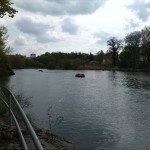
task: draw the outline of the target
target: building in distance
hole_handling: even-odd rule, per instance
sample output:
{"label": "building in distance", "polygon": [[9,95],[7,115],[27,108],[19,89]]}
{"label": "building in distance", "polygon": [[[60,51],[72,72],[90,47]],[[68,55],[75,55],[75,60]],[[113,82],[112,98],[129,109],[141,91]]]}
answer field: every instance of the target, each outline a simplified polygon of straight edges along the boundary
{"label": "building in distance", "polygon": [[35,53],[31,53],[33,54],[30,54],[30,58],[36,58],[36,54]]}

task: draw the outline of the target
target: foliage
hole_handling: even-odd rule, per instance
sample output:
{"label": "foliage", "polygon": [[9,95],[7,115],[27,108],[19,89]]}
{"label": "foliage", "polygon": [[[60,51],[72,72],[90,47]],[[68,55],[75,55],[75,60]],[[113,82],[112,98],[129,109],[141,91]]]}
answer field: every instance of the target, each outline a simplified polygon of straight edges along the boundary
{"label": "foliage", "polygon": [[125,67],[129,68],[133,68],[135,65],[135,50],[133,49],[129,46],[130,47],[126,46],[120,54],[120,58],[119,56],[120,60],[120,66],[124,68]]}
{"label": "foliage", "polygon": [[125,40],[125,45],[123,50],[120,55],[120,65],[121,67],[125,67],[140,68],[145,66],[149,66],[150,62],[150,27],[146,27],[140,31],[135,31],[130,33],[126,35]]}
{"label": "foliage", "polygon": [[147,60],[150,64],[150,25],[149,27],[145,27],[141,32],[142,40],[141,44],[142,42],[142,47],[144,48],[145,52],[144,51]]}
{"label": "foliage", "polygon": [[89,60],[92,61],[94,60],[94,57],[92,53],[90,52]]}
{"label": "foliage", "polygon": [[[52,69],[72,69],[74,70],[79,69],[80,66],[85,64],[89,62],[90,60],[90,56],[89,54],[81,53],[68,53],[56,52],[50,53],[46,52],[46,53],[34,59],[38,62],[44,64],[45,68]],[[94,59],[94,56],[93,57]]]}
{"label": "foliage", "polygon": [[[7,35],[7,31],[6,27],[2,26],[0,26],[0,76],[4,76],[13,75],[14,73],[9,64],[8,59],[6,55],[6,53],[7,55],[9,51],[10,53],[10,47],[7,46],[7,40],[8,36]],[[14,3],[9,2],[11,1],[9,0],[1,0],[0,3],[0,18],[2,18],[6,15],[8,14],[9,17],[13,18],[14,16],[17,12],[17,10],[10,6]]]}
{"label": "foliage", "polygon": [[7,55],[10,51],[10,47],[7,46],[7,37],[8,39],[7,33],[7,29],[3,26],[1,26],[0,29],[0,76],[10,75],[14,73],[13,72],[9,64],[8,58]]}
{"label": "foliage", "polygon": [[116,66],[118,57],[118,52],[120,49],[122,45],[122,40],[118,40],[117,38],[113,37],[111,38],[107,41],[107,46],[109,46],[109,52],[113,53],[112,54],[112,60],[113,62],[112,63],[114,67]]}
{"label": "foliage", "polygon": [[6,27],[2,26],[0,28],[0,56],[2,57],[7,54],[10,50],[10,49],[11,48],[7,47],[7,40],[8,36],[7,35],[7,31]]}
{"label": "foliage", "polygon": [[102,63],[104,55],[104,53],[101,49],[101,51],[97,52],[95,58],[96,56],[96,59],[99,63],[100,65]]}
{"label": "foliage", "polygon": [[41,64],[41,63],[36,61],[32,58],[28,58],[28,57],[21,55],[17,54],[15,55],[9,55],[9,59],[10,65],[11,65],[13,69],[17,69],[30,68],[43,68],[43,64]]}
{"label": "foliage", "polygon": [[141,32],[139,31],[135,31],[133,32],[132,32],[125,37],[125,42],[127,46],[126,47],[127,51],[130,50],[130,52],[128,52],[129,56],[128,61],[130,58],[134,67],[136,64],[139,64],[139,49],[141,42]]}
{"label": "foliage", "polygon": [[139,47],[141,42],[141,32],[139,31],[136,31],[132,32],[126,35],[128,36],[125,37],[125,41],[126,45],[131,46],[129,47],[135,48]]}
{"label": "foliage", "polygon": [[10,55],[9,58],[10,63],[13,69],[21,69],[25,67],[25,56],[20,55],[16,54],[18,55]]}
{"label": "foliage", "polygon": [[[70,69],[75,70],[80,69],[80,67],[85,65],[89,64],[91,60],[103,61],[102,60],[103,52],[99,54],[95,55],[91,54],[79,53],[81,52],[77,53],[71,52],[72,53],[52,52],[53,53],[46,52],[46,53],[39,56],[35,58],[31,58],[17,54],[15,55],[9,55],[9,61],[13,69],[33,68],[39,68],[56,69],[61,69],[68,70]],[[98,60],[99,59],[101,60]]]}
{"label": "foliage", "polygon": [[18,11],[10,6],[14,3],[9,2],[11,1],[9,0],[1,0],[0,3],[0,18],[3,18],[7,13],[8,15],[8,16],[13,18],[14,16],[17,12]]}

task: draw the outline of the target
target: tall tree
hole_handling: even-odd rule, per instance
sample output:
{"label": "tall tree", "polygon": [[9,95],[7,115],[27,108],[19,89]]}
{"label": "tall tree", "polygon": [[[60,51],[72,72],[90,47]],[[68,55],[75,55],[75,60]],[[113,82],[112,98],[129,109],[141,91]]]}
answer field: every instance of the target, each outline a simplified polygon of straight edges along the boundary
{"label": "tall tree", "polygon": [[89,60],[91,61],[95,60],[94,59],[93,55],[90,51]]}
{"label": "tall tree", "polygon": [[145,27],[141,32],[143,33],[141,33],[142,37],[142,47],[144,48],[146,57],[148,62],[150,63],[150,25],[149,27]]}
{"label": "tall tree", "polygon": [[9,63],[8,62],[7,55],[6,55],[9,51],[10,49],[7,45],[7,38],[8,38],[7,34],[7,30],[6,28],[2,26],[1,28],[0,26],[0,75],[9,75],[14,74],[10,67]]}
{"label": "tall tree", "polygon": [[139,31],[136,31],[129,33],[125,38],[126,49],[124,50],[129,50],[133,52],[128,53],[133,55],[128,57],[131,58],[132,58],[134,63],[134,65],[138,65],[139,61],[139,49],[141,46],[141,32]]}
{"label": "tall tree", "polygon": [[3,18],[7,13],[8,15],[8,16],[13,18],[14,16],[17,12],[17,10],[10,6],[14,3],[9,2],[11,1],[9,0],[0,0],[0,18]]}
{"label": "tall tree", "polygon": [[2,57],[9,52],[10,48],[8,47],[7,46],[7,40],[8,36],[7,35],[7,31],[6,27],[2,26],[0,26],[0,57]]}
{"label": "tall tree", "polygon": [[114,68],[116,65],[118,57],[118,53],[122,45],[122,40],[119,40],[115,37],[110,38],[107,42],[107,46],[109,46],[109,52],[112,52],[112,61]]}
{"label": "tall tree", "polygon": [[139,47],[141,43],[141,32],[139,31],[136,31],[132,32],[128,34],[127,35],[125,38],[125,42],[128,46],[135,47]]}
{"label": "tall tree", "polygon": [[100,64],[101,64],[103,60],[104,54],[103,50],[102,50],[96,53],[96,59],[99,63]]}

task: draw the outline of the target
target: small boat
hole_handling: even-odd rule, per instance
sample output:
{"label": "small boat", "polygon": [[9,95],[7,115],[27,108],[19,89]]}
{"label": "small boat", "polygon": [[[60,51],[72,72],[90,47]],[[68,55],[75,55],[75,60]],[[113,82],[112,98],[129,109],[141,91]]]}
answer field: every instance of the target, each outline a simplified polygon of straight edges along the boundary
{"label": "small boat", "polygon": [[79,73],[74,76],[76,77],[80,77],[80,73]]}
{"label": "small boat", "polygon": [[80,74],[80,77],[83,78],[86,76],[84,74]]}
{"label": "small boat", "polygon": [[43,72],[43,70],[39,70],[39,72]]}
{"label": "small boat", "polygon": [[75,75],[75,77],[84,78],[85,76],[86,75],[82,74],[79,73]]}

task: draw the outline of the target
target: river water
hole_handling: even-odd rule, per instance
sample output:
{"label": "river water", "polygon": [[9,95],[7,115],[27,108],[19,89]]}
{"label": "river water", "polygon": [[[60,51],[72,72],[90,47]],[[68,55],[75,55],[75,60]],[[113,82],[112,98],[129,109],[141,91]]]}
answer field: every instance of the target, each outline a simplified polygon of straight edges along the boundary
{"label": "river water", "polygon": [[[51,70],[44,70],[41,72],[35,69],[27,69],[23,70],[15,70],[16,75],[11,77],[8,82],[8,86],[16,93],[23,93],[23,96],[30,97],[31,107],[27,108],[26,111],[32,118],[39,128],[51,130],[58,135],[59,135],[72,142],[79,150],[146,150],[150,149],[150,73],[117,72],[107,71],[73,71]],[[76,78],[75,74],[79,72],[85,74],[85,78]]]}

